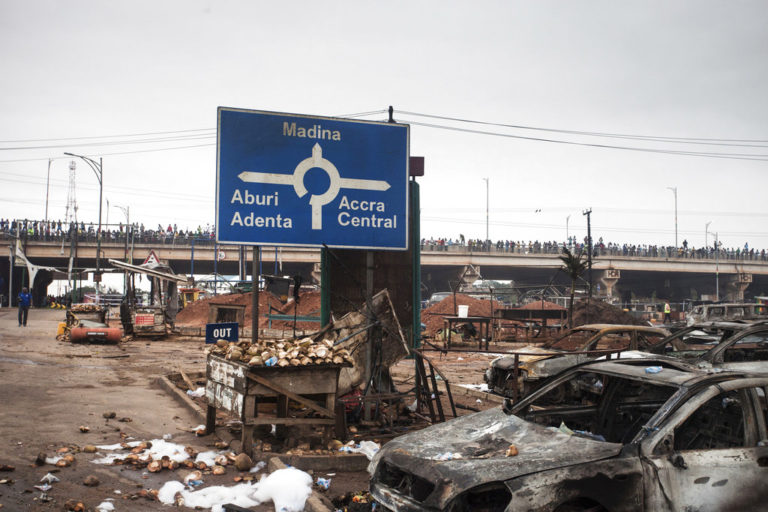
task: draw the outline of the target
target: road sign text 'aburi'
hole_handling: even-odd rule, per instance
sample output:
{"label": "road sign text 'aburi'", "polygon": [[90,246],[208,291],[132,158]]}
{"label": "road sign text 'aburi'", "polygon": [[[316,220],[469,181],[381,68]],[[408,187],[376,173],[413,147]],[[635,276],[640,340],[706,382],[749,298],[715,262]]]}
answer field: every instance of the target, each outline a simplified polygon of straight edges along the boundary
{"label": "road sign text 'aburi'", "polygon": [[216,222],[217,241],[223,243],[259,245],[329,246],[343,248],[406,249],[408,237],[408,185],[409,125],[236,109],[220,107],[218,111]]}

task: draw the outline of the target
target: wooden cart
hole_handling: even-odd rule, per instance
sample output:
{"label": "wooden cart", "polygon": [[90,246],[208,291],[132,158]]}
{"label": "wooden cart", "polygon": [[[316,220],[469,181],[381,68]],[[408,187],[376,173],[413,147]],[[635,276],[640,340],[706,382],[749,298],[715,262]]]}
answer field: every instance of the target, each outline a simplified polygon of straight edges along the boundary
{"label": "wooden cart", "polygon": [[[331,364],[281,367],[251,366],[239,362],[229,361],[219,356],[208,355],[206,372],[207,376],[206,393],[207,400],[206,433],[213,433],[215,429],[216,409],[223,409],[237,416],[242,423],[241,450],[252,457],[254,428],[259,425],[293,426],[297,425],[324,426],[328,439],[336,422],[335,407],[339,373],[343,365]],[[276,415],[259,415],[257,405],[263,399],[276,400]],[[289,416],[289,401],[294,401],[313,412],[312,417]]]}

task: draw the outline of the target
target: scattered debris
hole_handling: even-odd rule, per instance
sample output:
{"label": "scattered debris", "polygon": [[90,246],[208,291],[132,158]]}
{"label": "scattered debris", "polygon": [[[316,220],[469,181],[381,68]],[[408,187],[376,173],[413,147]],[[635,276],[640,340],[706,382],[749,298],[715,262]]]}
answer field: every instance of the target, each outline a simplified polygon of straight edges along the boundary
{"label": "scattered debris", "polygon": [[78,427],[81,433],[86,433],[90,431],[90,427],[82,425]]}
{"label": "scattered debris", "polygon": [[42,482],[49,483],[53,483],[58,482],[61,480],[59,478],[54,475],[50,473],[48,473],[43,477],[42,477],[40,481]]}
{"label": "scattered debris", "polygon": [[83,485],[90,487],[95,487],[99,485],[100,484],[100,480],[94,475],[87,475],[83,481]]}
{"label": "scattered debris", "polygon": [[106,419],[112,419],[116,417],[116,412],[112,411],[107,411],[109,412],[104,412],[102,416]]}
{"label": "scattered debris", "polygon": [[11,465],[5,464],[0,464],[0,471],[5,472],[15,471],[15,467]]}
{"label": "scattered debris", "polygon": [[83,502],[73,499],[68,499],[64,505],[64,509],[69,512],[85,512],[86,508]]}
{"label": "scattered debris", "polygon": [[239,453],[235,458],[234,462],[234,466],[240,471],[248,471],[253,465],[253,461],[248,455],[244,453]]}
{"label": "scattered debris", "polygon": [[115,509],[114,504],[109,501],[105,501],[96,506],[96,512],[113,512]]}

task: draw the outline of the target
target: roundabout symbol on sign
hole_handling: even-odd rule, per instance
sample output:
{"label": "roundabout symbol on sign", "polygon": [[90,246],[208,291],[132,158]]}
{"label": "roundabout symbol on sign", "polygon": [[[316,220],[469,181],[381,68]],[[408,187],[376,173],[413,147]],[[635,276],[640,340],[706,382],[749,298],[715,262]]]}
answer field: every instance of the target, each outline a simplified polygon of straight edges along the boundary
{"label": "roundabout symbol on sign", "polygon": [[304,197],[308,192],[304,184],[304,177],[311,168],[319,168],[326,172],[330,182],[329,188],[322,194],[310,196],[309,202],[311,207],[312,223],[312,230],[322,230],[322,207],[335,199],[342,188],[361,190],[387,191],[390,187],[388,182],[381,180],[353,179],[341,177],[338,170],[334,164],[322,156],[322,147],[316,142],[312,149],[312,156],[301,161],[296,167],[293,174],[287,174],[243,171],[237,176],[242,182],[288,185],[292,185],[298,197]]}

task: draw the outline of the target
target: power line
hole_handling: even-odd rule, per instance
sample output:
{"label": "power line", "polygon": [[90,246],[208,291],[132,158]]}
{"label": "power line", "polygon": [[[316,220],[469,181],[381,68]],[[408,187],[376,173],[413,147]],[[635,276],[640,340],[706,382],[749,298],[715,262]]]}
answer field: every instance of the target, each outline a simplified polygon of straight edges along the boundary
{"label": "power line", "polygon": [[[510,128],[550,132],[592,136],[638,140],[644,140],[662,142],[670,142],[692,144],[699,144],[744,147],[768,147],[768,140],[738,139],[700,138],[640,135],[572,130],[529,126],[490,122],[412,112],[406,111],[396,111],[408,115],[475,124]],[[762,143],[757,145],[745,144],[732,144],[737,142],[740,143]]]}
{"label": "power line", "polygon": [[[205,147],[215,146],[215,143],[211,143],[207,144],[202,144],[183,146],[179,146],[164,148],[159,148],[139,150],[118,152],[93,154],[84,156],[111,156],[144,153],[156,152]],[[0,160],[0,163],[10,163],[36,161],[47,161],[52,158],[46,157],[44,158],[14,159],[8,160]],[[70,157],[52,157],[53,160],[70,159]]]}
{"label": "power line", "polygon": [[646,148],[626,146],[618,146],[551,139],[510,134],[463,128],[412,121],[407,121],[409,124],[427,127],[461,132],[502,137],[540,142],[544,142],[607,149],[613,149],[653,153],[688,156],[741,160],[768,161],[768,155],[753,154],[710,153],[674,150],[670,150],[655,148]]}
{"label": "power line", "polygon": [[117,145],[140,144],[145,144],[163,142],[171,142],[207,139],[215,138],[215,134],[210,135],[196,135],[147,139],[143,139],[116,141],[85,143],[71,143],[56,145],[7,147],[0,147],[0,151],[44,149],[54,149],[74,147],[119,146]]}
{"label": "power line", "polygon": [[65,141],[76,140],[99,139],[126,137],[133,137],[155,135],[162,135],[208,131],[215,131],[217,128],[205,128],[203,129],[192,129],[171,131],[149,132],[134,134],[103,135],[97,136],[86,136],[61,138],[27,139],[5,140],[0,142],[0,144],[11,143],[45,142]]}

